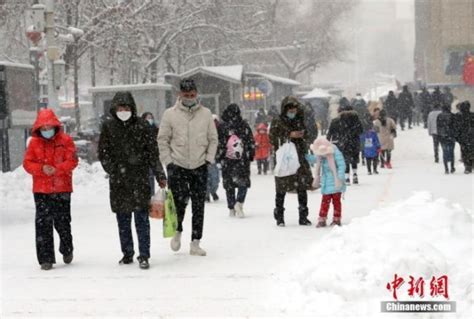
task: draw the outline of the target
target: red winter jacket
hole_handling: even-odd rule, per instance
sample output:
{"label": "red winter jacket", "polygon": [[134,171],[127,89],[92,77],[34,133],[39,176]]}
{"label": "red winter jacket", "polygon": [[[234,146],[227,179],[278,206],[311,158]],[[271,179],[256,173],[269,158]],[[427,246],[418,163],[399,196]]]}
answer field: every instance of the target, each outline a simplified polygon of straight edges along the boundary
{"label": "red winter jacket", "polygon": [[[53,193],[63,193],[72,192],[72,171],[78,164],[75,146],[71,137],[63,132],[61,124],[54,113],[51,109],[44,109],[39,112],[32,130],[32,137],[27,148],[24,158],[23,165],[24,169],[33,176],[33,192],[50,194]],[[49,140],[42,137],[39,129],[47,124],[56,128],[56,134]],[[53,166],[56,170],[54,174],[50,176],[46,175],[43,171],[43,165],[48,165]]]}
{"label": "red winter jacket", "polygon": [[256,151],[254,159],[257,160],[263,160],[268,159],[270,155],[271,147],[270,141],[268,133],[260,134],[259,131],[262,130],[267,130],[267,126],[263,123],[262,123],[257,126],[257,132],[254,136],[256,148]]}

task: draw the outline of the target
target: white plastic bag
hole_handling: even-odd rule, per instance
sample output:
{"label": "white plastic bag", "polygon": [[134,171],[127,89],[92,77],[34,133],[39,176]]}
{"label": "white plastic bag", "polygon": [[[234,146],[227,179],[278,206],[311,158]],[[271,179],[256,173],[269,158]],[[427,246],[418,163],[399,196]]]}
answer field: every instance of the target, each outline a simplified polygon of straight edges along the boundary
{"label": "white plastic bag", "polygon": [[283,177],[290,176],[296,174],[296,173],[300,166],[298,155],[295,144],[291,142],[287,142],[278,149],[276,153],[276,162],[277,162],[275,167],[274,174],[277,177]]}

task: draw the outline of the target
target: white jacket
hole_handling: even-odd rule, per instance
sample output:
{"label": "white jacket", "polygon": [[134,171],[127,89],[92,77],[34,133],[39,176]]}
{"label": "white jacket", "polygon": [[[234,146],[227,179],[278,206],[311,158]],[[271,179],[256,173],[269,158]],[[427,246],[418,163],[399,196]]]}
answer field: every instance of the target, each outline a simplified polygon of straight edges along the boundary
{"label": "white jacket", "polygon": [[165,167],[171,163],[186,169],[195,169],[205,164],[207,162],[214,163],[218,142],[218,137],[217,132],[211,111],[200,104],[191,108],[186,107],[182,105],[179,98],[175,105],[164,112],[160,125],[158,137],[158,143],[160,154],[160,160]]}
{"label": "white jacket", "polygon": [[438,116],[441,112],[441,110],[434,110],[430,112],[427,119],[427,127],[429,135],[437,135],[437,118]]}

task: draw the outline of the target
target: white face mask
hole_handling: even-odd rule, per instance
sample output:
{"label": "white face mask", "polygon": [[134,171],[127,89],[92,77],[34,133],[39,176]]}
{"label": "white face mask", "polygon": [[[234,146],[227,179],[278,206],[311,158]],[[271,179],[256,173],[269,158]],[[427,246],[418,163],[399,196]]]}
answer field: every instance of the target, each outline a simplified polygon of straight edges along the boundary
{"label": "white face mask", "polygon": [[130,112],[132,111],[121,111],[116,113],[117,116],[120,120],[125,122],[126,121],[131,118],[132,113]]}

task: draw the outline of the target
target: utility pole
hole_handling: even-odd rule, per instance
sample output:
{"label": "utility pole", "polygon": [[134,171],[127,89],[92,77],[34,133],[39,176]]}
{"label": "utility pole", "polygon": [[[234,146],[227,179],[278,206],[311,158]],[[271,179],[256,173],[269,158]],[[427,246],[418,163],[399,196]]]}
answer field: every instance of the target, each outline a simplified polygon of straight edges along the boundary
{"label": "utility pole", "polygon": [[59,104],[56,87],[54,79],[54,61],[59,58],[59,50],[56,44],[54,32],[54,0],[47,0],[46,3],[46,13],[45,11],[46,23],[45,32],[46,36],[47,58],[48,80],[48,105],[56,111],[59,109]]}

